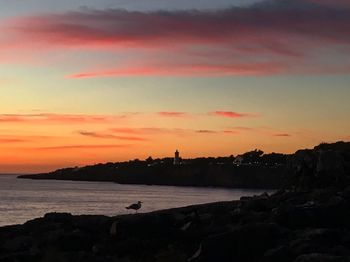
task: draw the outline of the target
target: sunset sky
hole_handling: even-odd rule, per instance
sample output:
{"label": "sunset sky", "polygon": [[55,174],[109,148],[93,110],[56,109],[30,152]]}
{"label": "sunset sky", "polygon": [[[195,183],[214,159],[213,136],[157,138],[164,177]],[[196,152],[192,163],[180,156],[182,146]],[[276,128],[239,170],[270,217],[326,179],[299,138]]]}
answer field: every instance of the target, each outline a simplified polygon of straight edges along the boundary
{"label": "sunset sky", "polygon": [[324,141],[350,140],[350,1],[346,0],[161,0],[62,0],[58,1],[38,0],[0,0],[0,173],[19,173],[47,171],[62,167],[139,158],[172,156],[177,148],[183,157],[234,155],[257,148],[270,152],[276,151],[290,153],[300,148],[312,147]]}

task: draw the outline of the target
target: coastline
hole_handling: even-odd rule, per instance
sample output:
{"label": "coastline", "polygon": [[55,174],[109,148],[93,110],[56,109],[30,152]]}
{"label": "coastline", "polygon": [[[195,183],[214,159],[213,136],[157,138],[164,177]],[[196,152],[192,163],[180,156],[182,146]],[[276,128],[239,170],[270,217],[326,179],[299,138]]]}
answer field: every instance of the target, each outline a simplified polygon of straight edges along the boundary
{"label": "coastline", "polygon": [[50,178],[37,178],[21,177],[24,176],[29,176],[27,175],[22,175],[15,177],[18,179],[26,179],[41,180],[45,180],[50,181],[48,180],[62,181],[83,182],[88,182],[95,183],[93,182],[111,183],[115,183],[121,185],[130,185],[151,186],[156,186],[173,187],[177,187],[182,188],[180,187],[189,188],[198,188],[229,189],[234,189],[255,190],[260,190],[275,191],[281,189],[281,187],[255,187],[247,185],[248,186],[240,186],[242,187],[236,186],[227,186],[209,185],[205,186],[201,185],[185,185],[163,184],[154,184],[132,183],[121,183],[113,181],[101,180],[88,180],[72,179]]}
{"label": "coastline", "polygon": [[[181,207],[212,202],[237,200],[242,196],[249,196],[261,194],[266,190],[222,188],[212,187],[187,187],[165,186],[131,185],[121,185],[116,183],[106,182],[98,182],[51,180],[40,180],[18,179],[14,176],[12,177],[0,177],[0,197],[2,200],[0,204],[0,208],[3,212],[0,218],[0,226],[12,224],[20,224],[36,217],[40,217],[47,213],[54,212],[68,212],[74,215],[103,215],[112,216],[131,213],[123,208],[139,200],[143,201],[141,212],[150,212],[163,209]],[[10,189],[15,190],[11,197],[9,189]],[[268,190],[268,194],[275,192]]]}
{"label": "coastline", "polygon": [[134,167],[120,170],[110,169],[106,170],[99,165],[72,169],[71,168],[42,174],[22,175],[17,177],[21,179],[38,179],[53,180],[111,182],[120,184],[141,185],[175,186],[188,187],[207,187],[230,188],[261,189],[278,189],[284,186],[286,179],[286,166],[275,167],[247,166],[235,166],[231,165],[214,165],[209,167],[205,166],[199,168],[191,166],[150,166]]}
{"label": "coastline", "polygon": [[[243,197],[238,201],[212,203],[152,212],[111,217],[89,215],[75,216],[65,213],[50,213],[41,218],[34,219],[21,225],[0,227],[0,239],[4,240],[0,246],[0,259],[7,261],[74,261],[219,261],[315,261],[342,261],[349,256],[350,218],[350,208],[343,209],[350,206],[350,188],[329,188],[320,190],[300,191],[280,191],[270,196],[266,194],[253,197]],[[304,260],[316,257],[319,260]]]}
{"label": "coastline", "polygon": [[14,261],[71,262],[75,261],[108,262],[122,261],[126,262],[141,261],[170,262],[212,262],[216,261],[225,262],[233,261],[244,262],[350,262],[350,143],[321,144],[311,150],[300,150],[293,155],[288,164],[289,180],[285,181],[287,186],[272,195],[264,194],[252,197],[242,197],[237,201],[211,203],[145,213],[111,217],[101,216],[75,216],[65,213],[50,213],[41,218],[34,219],[23,224],[0,228],[0,261]]}

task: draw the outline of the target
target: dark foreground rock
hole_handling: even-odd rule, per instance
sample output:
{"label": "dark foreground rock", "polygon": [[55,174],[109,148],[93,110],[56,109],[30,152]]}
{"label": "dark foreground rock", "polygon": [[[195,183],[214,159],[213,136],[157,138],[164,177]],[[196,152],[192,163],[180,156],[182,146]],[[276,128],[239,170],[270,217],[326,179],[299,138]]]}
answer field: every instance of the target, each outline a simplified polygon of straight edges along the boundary
{"label": "dark foreground rock", "polygon": [[262,261],[302,262],[307,261],[350,261],[350,188],[328,188],[302,192],[280,191],[270,197],[266,194],[254,197],[245,197],[238,201],[208,204],[141,214],[112,217],[98,216],[73,216],[69,214],[52,213],[25,223],[26,224],[0,228],[0,261],[107,261],[221,261],[245,261],[249,262]]}

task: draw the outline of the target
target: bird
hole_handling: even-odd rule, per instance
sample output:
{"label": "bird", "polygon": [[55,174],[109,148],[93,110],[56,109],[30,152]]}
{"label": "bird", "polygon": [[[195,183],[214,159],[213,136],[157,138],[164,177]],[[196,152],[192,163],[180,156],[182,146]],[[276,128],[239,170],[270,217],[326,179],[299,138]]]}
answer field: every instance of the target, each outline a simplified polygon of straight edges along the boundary
{"label": "bird", "polygon": [[141,207],[142,202],[141,201],[137,201],[139,202],[130,205],[130,206],[124,208],[128,209],[132,209],[136,211],[137,214],[137,212]]}

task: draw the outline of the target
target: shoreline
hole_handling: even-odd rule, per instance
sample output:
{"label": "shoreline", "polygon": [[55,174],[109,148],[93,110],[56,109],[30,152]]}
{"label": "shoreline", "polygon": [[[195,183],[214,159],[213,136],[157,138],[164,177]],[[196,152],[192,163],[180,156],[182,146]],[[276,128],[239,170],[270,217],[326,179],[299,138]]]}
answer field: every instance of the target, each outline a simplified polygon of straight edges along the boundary
{"label": "shoreline", "polygon": [[239,187],[217,186],[212,186],[210,185],[206,186],[186,185],[182,185],[160,184],[153,184],[131,183],[120,183],[113,181],[95,180],[91,180],[69,179],[47,178],[32,178],[27,176],[29,175],[23,175],[26,177],[22,177],[22,175],[18,175],[17,174],[16,179],[40,180],[51,181],[49,180],[57,181],[61,181],[82,182],[89,182],[93,183],[95,182],[110,183],[114,183],[120,185],[130,185],[130,186],[134,185],[145,186],[175,187],[182,188],[180,187],[189,188],[202,188],[206,189],[210,188],[215,189],[232,189],[253,190],[260,190],[275,191],[281,189],[280,187],[273,187],[269,188],[261,187]]}
{"label": "shoreline", "polygon": [[113,262],[117,261],[130,262],[148,261],[161,262],[232,262],[345,262],[350,261],[350,143],[338,143],[334,144],[323,144],[311,150],[300,150],[293,155],[288,164],[291,176],[286,189],[278,191],[271,195],[266,194],[250,197],[241,197],[238,201],[219,202],[158,211],[153,212],[110,217],[89,215],[75,216],[65,213],[50,213],[41,218],[34,219],[23,224],[0,228],[0,255],[0,261],[67,262],[85,261],[94,262]]}
{"label": "shoreline", "polygon": [[[9,259],[21,261],[20,257],[26,257],[27,261],[122,261],[233,261],[284,261],[288,262],[301,261],[343,261],[350,256],[350,243],[347,239],[350,234],[350,209],[343,208],[350,206],[350,187],[342,189],[333,188],[304,191],[279,191],[272,195],[264,194],[252,197],[243,197],[239,200],[204,204],[137,214],[122,215],[111,217],[96,215],[84,215],[76,216],[66,213],[48,213],[44,217],[31,220],[21,225],[11,225],[0,228],[0,239],[5,240],[0,245],[0,259]],[[315,257],[319,260],[301,260],[306,257],[311,258]],[[196,258],[191,259],[196,254]]]}
{"label": "shoreline", "polygon": [[[247,196],[258,195],[265,192],[272,193],[273,191],[265,190],[204,187],[149,186],[147,185],[120,185],[115,183],[99,182],[73,181],[75,182],[58,180],[54,181],[44,180],[19,180],[13,177],[5,177],[0,179],[1,186],[0,190],[0,194],[3,198],[0,208],[3,210],[3,215],[0,220],[0,225],[20,224],[36,217],[42,216],[46,213],[53,212],[69,212],[75,215],[94,214],[111,216],[130,213],[124,207],[139,200],[144,201],[141,212],[148,212],[170,208],[184,207],[190,205],[222,201],[238,200],[242,196]],[[16,189],[16,193],[13,197],[9,196],[8,188]],[[21,196],[25,196],[24,200]]]}

